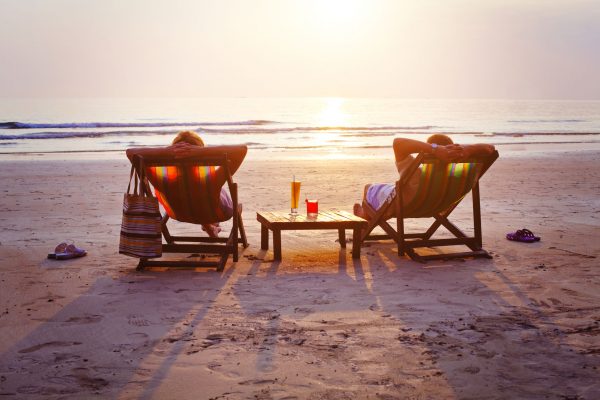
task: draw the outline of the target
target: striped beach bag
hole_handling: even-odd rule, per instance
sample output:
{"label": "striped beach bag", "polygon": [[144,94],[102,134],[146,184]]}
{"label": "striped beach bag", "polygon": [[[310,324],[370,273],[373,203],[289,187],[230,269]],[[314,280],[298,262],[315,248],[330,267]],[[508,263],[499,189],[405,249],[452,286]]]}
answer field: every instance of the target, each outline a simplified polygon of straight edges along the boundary
{"label": "striped beach bag", "polygon": [[[162,253],[161,217],[157,198],[146,193],[144,189],[149,187],[144,172],[139,179],[132,166],[128,188],[124,196],[123,205],[123,213],[120,236],[119,253],[130,256],[140,258],[152,258],[161,257]],[[131,188],[131,180],[135,174],[133,192],[130,192]],[[139,170],[144,171],[143,165]]]}

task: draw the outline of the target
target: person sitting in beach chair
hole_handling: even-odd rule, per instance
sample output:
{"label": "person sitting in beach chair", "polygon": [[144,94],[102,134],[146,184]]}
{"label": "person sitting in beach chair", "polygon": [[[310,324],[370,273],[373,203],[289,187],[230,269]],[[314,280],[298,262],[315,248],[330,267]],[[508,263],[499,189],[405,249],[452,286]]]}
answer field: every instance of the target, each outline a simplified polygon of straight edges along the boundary
{"label": "person sitting in beach chair", "polygon": [[[393,238],[398,244],[398,254],[402,255],[406,252],[411,258],[421,261],[426,259],[470,256],[489,256],[481,247],[481,237],[478,180],[498,156],[494,146],[486,144],[460,145],[456,144],[446,135],[436,134],[427,139],[427,143],[405,138],[395,138],[393,145],[397,169],[401,178],[394,184],[367,184],[364,189],[362,204],[354,204],[354,214],[370,221],[367,230],[362,232],[361,241],[376,239]],[[447,219],[449,215],[470,190],[473,190],[475,237],[469,238]],[[424,257],[418,256],[413,248],[450,245],[464,244],[471,248],[472,252],[428,256]],[[417,234],[404,234],[404,218],[421,218],[432,217],[436,220],[426,232]],[[458,239],[429,239],[441,225],[447,228]],[[384,229],[386,235],[371,235],[372,231],[377,225]],[[386,220],[397,217],[397,230],[393,229]],[[415,153],[420,153],[416,158],[411,155]],[[417,238],[421,240],[406,240]]]}
{"label": "person sitting in beach chair", "polygon": [[[204,143],[200,136],[195,131],[180,131],[173,140],[172,143],[174,151],[178,154],[184,154],[187,150],[189,146],[195,146],[204,147]],[[233,207],[232,200],[227,190],[222,185],[219,196],[219,207],[223,212],[224,216],[228,219],[233,215]],[[203,230],[211,237],[218,237],[218,235],[221,230],[219,222],[202,224],[201,225]]]}
{"label": "person sitting in beach chair", "polygon": [[[135,148],[127,150],[127,155],[137,171],[143,170],[165,212],[162,222],[162,234],[167,243],[162,246],[164,252],[212,253],[221,254],[221,259],[218,263],[181,261],[177,262],[140,260],[139,268],[149,265],[163,266],[215,266],[222,270],[229,254],[233,255],[234,263],[238,258],[237,246],[240,241],[244,247],[248,246],[241,216],[242,208],[237,196],[237,184],[233,182],[232,176],[240,167],[247,152],[247,146],[222,146],[204,147],[203,141],[195,132],[185,131],[178,134],[171,146],[155,148]],[[209,237],[172,236],[166,225],[169,219],[201,225]],[[228,238],[219,238],[219,223],[233,218],[233,226]],[[197,245],[181,244],[176,242],[200,242],[211,243]],[[147,194],[151,191],[151,187],[145,187]]]}

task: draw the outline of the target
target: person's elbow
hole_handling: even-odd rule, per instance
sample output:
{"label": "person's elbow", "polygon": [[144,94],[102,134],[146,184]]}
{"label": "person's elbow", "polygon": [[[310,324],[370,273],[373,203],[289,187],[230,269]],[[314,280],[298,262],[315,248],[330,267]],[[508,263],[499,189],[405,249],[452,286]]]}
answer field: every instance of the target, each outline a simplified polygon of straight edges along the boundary
{"label": "person's elbow", "polygon": [[406,150],[408,141],[404,138],[395,138],[393,141],[393,149],[396,154],[404,153],[404,150]]}

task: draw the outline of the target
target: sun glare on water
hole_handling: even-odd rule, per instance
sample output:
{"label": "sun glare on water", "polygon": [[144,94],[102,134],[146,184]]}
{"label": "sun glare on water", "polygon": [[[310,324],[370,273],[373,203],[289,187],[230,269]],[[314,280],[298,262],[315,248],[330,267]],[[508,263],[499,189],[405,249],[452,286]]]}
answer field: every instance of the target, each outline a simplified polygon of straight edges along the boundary
{"label": "sun glare on water", "polygon": [[349,116],[344,111],[344,107],[345,99],[341,98],[324,98],[319,112],[314,117],[313,124],[321,129],[314,131],[310,140],[311,145],[320,147],[325,146],[329,147],[331,152],[336,150],[330,146],[337,146],[345,140],[335,128],[343,127],[349,125]]}
{"label": "sun glare on water", "polygon": [[344,113],[343,107],[345,100],[341,98],[328,98],[324,100],[325,102],[324,106],[321,112],[318,116],[317,119],[319,126],[330,127],[337,127],[346,126],[348,123],[348,114]]}

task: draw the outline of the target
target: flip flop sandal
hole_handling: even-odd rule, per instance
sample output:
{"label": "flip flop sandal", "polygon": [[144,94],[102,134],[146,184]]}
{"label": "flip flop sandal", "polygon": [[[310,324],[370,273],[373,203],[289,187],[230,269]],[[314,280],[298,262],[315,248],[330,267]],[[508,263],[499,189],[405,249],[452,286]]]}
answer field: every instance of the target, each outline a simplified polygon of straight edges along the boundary
{"label": "flip flop sandal", "polygon": [[85,250],[78,248],[73,244],[69,244],[65,249],[64,251],[59,253],[57,251],[56,256],[56,260],[61,260],[81,257],[85,256],[87,253]]}
{"label": "flip flop sandal", "polygon": [[521,230],[525,235],[530,236],[534,238],[534,241],[540,241],[541,239],[541,237],[536,236],[529,230],[525,228],[524,228]]}
{"label": "flip flop sandal", "polygon": [[541,240],[541,238],[536,236],[529,230],[524,228],[513,233],[507,233],[506,236],[507,239],[513,241],[517,241],[521,242],[530,243]]}
{"label": "flip flop sandal", "polygon": [[48,259],[56,259],[56,254],[64,253],[69,243],[63,242],[56,246],[54,253],[49,253],[47,256]]}

